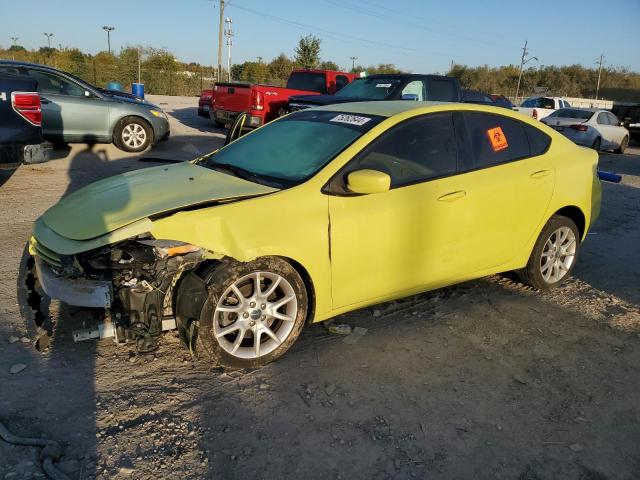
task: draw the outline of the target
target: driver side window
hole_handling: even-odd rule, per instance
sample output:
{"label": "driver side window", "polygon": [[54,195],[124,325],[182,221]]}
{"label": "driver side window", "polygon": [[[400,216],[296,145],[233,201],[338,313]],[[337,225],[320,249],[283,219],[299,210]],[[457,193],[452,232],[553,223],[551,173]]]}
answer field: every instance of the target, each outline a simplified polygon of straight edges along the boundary
{"label": "driver side window", "polygon": [[46,72],[35,70],[29,70],[29,75],[38,81],[38,92],[44,94],[51,94],[73,96],[80,97],[84,97],[84,89],[72,82],[60,76]]}
{"label": "driver side window", "polygon": [[450,175],[456,173],[457,153],[453,122],[451,111],[422,116],[405,121],[391,129],[376,140],[361,154],[348,165],[344,178],[352,171],[363,169],[369,169],[381,171],[390,175],[392,188],[398,187]]}

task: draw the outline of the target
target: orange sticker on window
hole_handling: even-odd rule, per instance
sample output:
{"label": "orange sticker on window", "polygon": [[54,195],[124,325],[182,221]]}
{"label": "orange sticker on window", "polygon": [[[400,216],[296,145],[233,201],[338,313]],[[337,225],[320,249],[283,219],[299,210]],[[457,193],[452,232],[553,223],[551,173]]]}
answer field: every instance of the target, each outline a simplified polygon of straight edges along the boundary
{"label": "orange sticker on window", "polygon": [[500,126],[487,130],[487,134],[494,152],[497,152],[504,149],[508,148],[508,143],[506,137],[503,132]]}

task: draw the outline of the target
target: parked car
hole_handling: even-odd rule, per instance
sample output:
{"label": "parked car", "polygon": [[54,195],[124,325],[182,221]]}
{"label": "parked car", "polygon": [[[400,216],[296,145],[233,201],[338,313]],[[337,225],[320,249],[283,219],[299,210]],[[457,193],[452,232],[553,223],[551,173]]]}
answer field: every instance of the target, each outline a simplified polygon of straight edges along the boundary
{"label": "parked car", "polygon": [[246,128],[256,128],[280,116],[284,112],[289,96],[303,94],[327,94],[332,95],[348,84],[357,76],[351,73],[327,70],[311,70],[297,69],[292,71],[287,81],[286,87],[234,82],[229,83],[221,82],[216,82],[213,89],[211,102],[210,115],[216,124],[222,126],[233,121],[240,112],[247,112]]}
{"label": "parked car", "polygon": [[489,95],[475,90],[463,89],[463,96],[462,101],[466,103],[473,103],[487,105],[494,105],[494,101],[492,99]]}
{"label": "parked car", "polygon": [[202,90],[198,103],[198,115],[202,117],[210,118],[210,113],[212,102],[213,93],[213,89],[206,89]]}
{"label": "parked car", "polygon": [[36,221],[29,246],[38,283],[48,295],[76,306],[111,308],[116,335],[138,340],[159,335],[163,320],[174,317],[183,340],[199,354],[225,366],[254,367],[273,361],[290,348],[307,322],[318,322],[361,307],[500,272],[515,270],[528,285],[544,290],[560,285],[571,273],[581,244],[599,212],[601,189],[596,172],[598,153],[577,146],[547,126],[502,108],[468,104],[396,101],[341,104],[296,112],[268,124],[210,154],[190,162],[135,171],[99,181],[64,197]]}
{"label": "parked car", "polygon": [[628,145],[630,134],[621,121],[611,112],[599,109],[573,108],[564,108],[554,112],[541,121],[560,132],[576,144],[592,148],[596,150],[613,150],[617,153],[623,153]]}
{"label": "parked car", "polygon": [[141,152],[158,141],[169,139],[170,131],[169,123],[166,115],[160,107],[117,92],[108,93],[74,76],[48,66],[4,60],[0,60],[0,73],[8,73],[28,77],[37,81],[42,107],[42,131],[44,138],[53,141],[76,142],[113,143],[121,149],[130,152]]}
{"label": "parked car", "polygon": [[618,118],[622,119],[624,126],[629,132],[630,136],[630,140],[640,142],[640,103],[635,105],[624,105],[614,106],[613,112]]}
{"label": "parked car", "polygon": [[489,96],[493,101],[496,106],[500,106],[501,107],[510,109],[514,109],[514,105],[512,103],[508,98],[503,95],[499,94],[490,94]]}
{"label": "parked car", "polygon": [[357,79],[334,95],[299,95],[293,96],[289,99],[288,112],[296,111],[317,106],[352,102],[367,101],[398,100],[423,101],[439,101],[458,102],[462,100],[463,94],[458,79],[453,77],[434,75],[408,74],[377,74]]}
{"label": "parked car", "polygon": [[530,116],[536,120],[540,120],[554,112],[556,110],[562,108],[570,108],[571,106],[567,101],[559,97],[531,97],[522,102],[521,107],[514,107],[515,110],[527,116]]}
{"label": "parked car", "polygon": [[41,125],[42,115],[40,99],[37,90],[37,82],[32,79],[4,73],[0,73],[0,169],[13,169],[24,163],[41,163],[48,160],[51,152],[51,143],[43,141]]}

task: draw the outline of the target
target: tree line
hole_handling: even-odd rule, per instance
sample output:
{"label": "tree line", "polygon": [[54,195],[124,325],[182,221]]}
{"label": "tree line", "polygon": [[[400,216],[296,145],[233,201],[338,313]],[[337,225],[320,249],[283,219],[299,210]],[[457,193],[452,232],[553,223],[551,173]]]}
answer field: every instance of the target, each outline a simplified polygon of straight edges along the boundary
{"label": "tree line", "polygon": [[[166,49],[128,46],[115,53],[101,52],[95,55],[87,54],[76,48],[57,49],[45,47],[29,51],[17,44],[8,49],[0,49],[0,58],[4,58],[48,64],[78,76],[99,87],[105,87],[108,82],[116,81],[129,90],[131,83],[138,81],[138,60],[140,55],[141,80],[148,93],[175,95],[198,95],[202,88],[210,88],[216,77],[216,69],[210,66],[180,62]],[[351,68],[342,68],[335,62],[321,58],[321,40],[313,35],[300,37],[292,58],[283,53],[268,61],[260,57],[255,60],[231,65],[231,80],[240,81],[284,85],[291,71],[296,68],[342,70],[358,73],[365,71],[369,74],[382,73],[405,73],[393,64],[355,65]],[[528,96],[538,93],[572,97],[594,98],[599,70],[578,65],[529,67],[523,71],[519,96]],[[453,64],[445,74],[459,78],[463,87],[484,92],[514,96],[519,73],[518,65],[509,65],[496,67]],[[640,74],[623,67],[608,67],[601,71],[600,90],[606,96],[607,91],[619,90],[640,92]],[[418,73],[436,73],[426,67]],[[223,71],[222,80],[228,80],[228,72]]]}

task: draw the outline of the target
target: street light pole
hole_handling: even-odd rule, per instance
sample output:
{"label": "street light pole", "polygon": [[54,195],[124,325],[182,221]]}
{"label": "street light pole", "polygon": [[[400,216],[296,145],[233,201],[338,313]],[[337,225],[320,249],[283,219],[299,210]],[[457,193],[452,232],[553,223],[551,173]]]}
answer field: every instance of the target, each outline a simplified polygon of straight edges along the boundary
{"label": "street light pole", "polygon": [[45,32],[44,34],[47,38],[48,42],[48,46],[49,50],[51,49],[50,38],[55,34],[51,33],[47,33]]}
{"label": "street light pole", "polygon": [[358,58],[359,57],[351,56],[350,58],[352,61],[352,70],[356,69],[355,68],[355,62]]}
{"label": "street light pole", "polygon": [[116,29],[112,26],[104,26],[101,28],[107,32],[108,44],[108,51],[109,55],[111,55],[110,40],[110,32]]}
{"label": "street light pole", "polygon": [[232,24],[232,20],[229,16],[225,20],[227,27],[224,32],[227,37],[226,41],[228,48],[227,65],[228,77],[228,81],[231,82],[231,54],[232,38],[234,34],[231,28]]}
{"label": "street light pole", "polygon": [[538,57],[532,57],[528,59],[526,58],[529,52],[528,53],[527,46],[528,42],[526,39],[523,49],[523,53],[521,57],[521,61],[520,66],[516,92],[515,99],[517,103],[517,101],[519,94],[520,85],[523,72],[523,68],[529,61],[534,60],[538,61]]}
{"label": "street light pole", "polygon": [[218,43],[218,53],[217,60],[218,72],[217,77],[218,81],[221,81],[222,71],[222,58],[223,40],[223,36],[224,6],[224,0],[219,0],[219,20]]}

